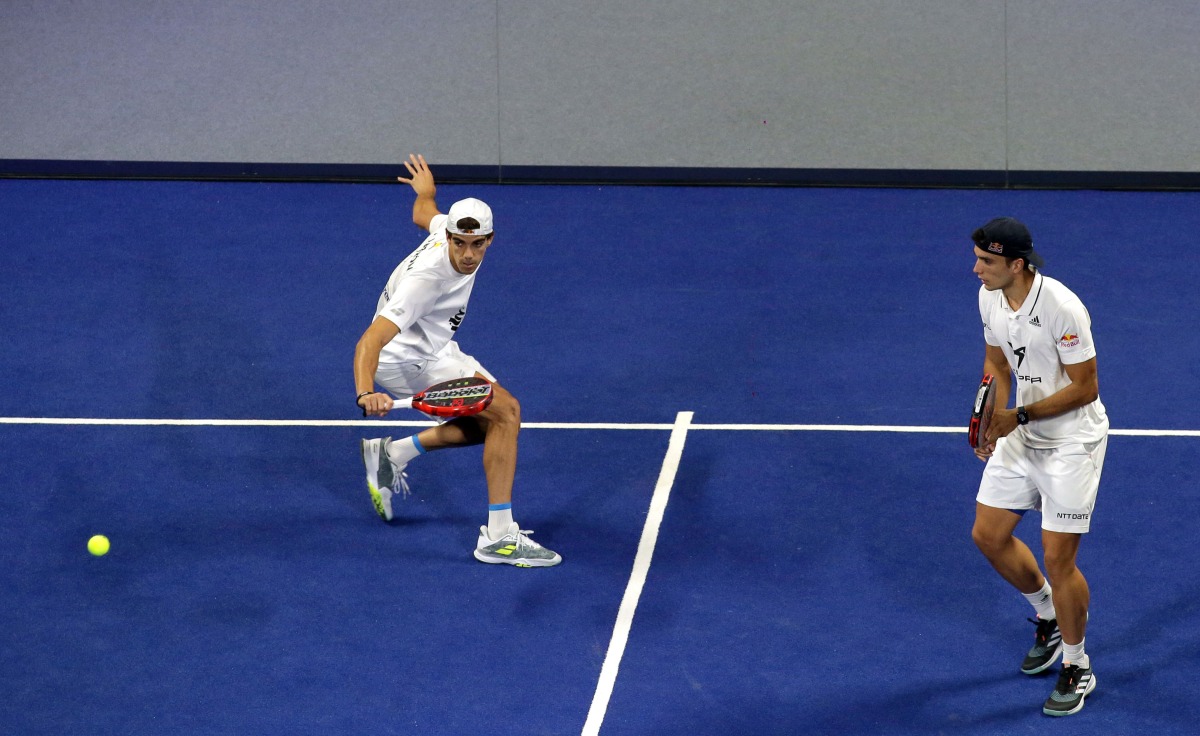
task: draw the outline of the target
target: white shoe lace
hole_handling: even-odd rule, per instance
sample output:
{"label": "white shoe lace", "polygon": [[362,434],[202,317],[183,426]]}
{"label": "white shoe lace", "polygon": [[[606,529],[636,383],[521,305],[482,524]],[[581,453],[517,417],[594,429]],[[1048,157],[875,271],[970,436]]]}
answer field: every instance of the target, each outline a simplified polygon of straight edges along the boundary
{"label": "white shoe lace", "polygon": [[393,493],[402,493],[403,498],[407,498],[411,494],[407,480],[407,474],[405,470],[408,464],[398,465],[393,461],[386,451],[386,444],[381,443],[379,450],[380,462],[387,462],[392,470],[393,476],[393,482],[389,487]]}
{"label": "white shoe lace", "polygon": [[[397,468],[394,463],[392,464],[394,479],[392,487],[393,493],[397,492],[397,488],[401,492],[403,498],[407,498],[410,494],[409,485],[407,481],[407,474],[404,469],[405,466]],[[389,458],[388,462],[391,462]]]}
{"label": "white shoe lace", "polygon": [[544,549],[540,544],[533,540],[528,535],[534,534],[533,530],[518,530],[518,543],[523,545],[531,549]]}

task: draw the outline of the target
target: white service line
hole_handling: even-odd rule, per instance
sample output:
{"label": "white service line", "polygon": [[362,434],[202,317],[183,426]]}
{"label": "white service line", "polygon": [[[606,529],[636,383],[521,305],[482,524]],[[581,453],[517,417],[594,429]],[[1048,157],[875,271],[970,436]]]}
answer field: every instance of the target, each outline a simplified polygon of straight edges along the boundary
{"label": "white service line", "polygon": [[612,638],[601,670],[597,687],[582,732],[583,736],[598,736],[615,684],[618,671],[631,629],[635,611],[649,570],[660,527],[679,466],[687,433],[694,412],[679,412],[670,435],[667,451],[651,501],[633,565],[632,572],[619,608]]}
{"label": "white service line", "polygon": [[[431,420],[391,420],[369,419],[340,420],[268,419],[210,419],[118,418],[0,417],[0,425],[130,426],[192,426],[299,427],[365,427],[396,426],[427,427],[436,424]],[[629,430],[646,430],[671,431],[674,425],[667,423],[615,423],[523,422],[521,426],[525,429]]]}
{"label": "white service line", "polygon": [[950,427],[895,425],[843,425],[821,424],[693,424],[690,429],[699,430],[739,430],[762,431],[823,431],[846,432],[892,432],[915,433],[967,433],[967,427]]}
{"label": "white service line", "polygon": [[[44,417],[0,417],[0,425],[126,426],[181,426],[312,427],[364,427],[397,426],[423,427],[435,425],[433,420],[390,420],[368,419],[340,420],[270,419],[214,419],[123,418]],[[521,428],[528,429],[635,430],[670,431],[674,425],[666,423],[617,423],[523,422]]]}
{"label": "white service line", "polygon": [[28,417],[0,417],[0,424],[51,425],[73,425],[84,426],[89,425],[112,426],[188,426],[311,427],[388,426],[430,426],[435,422],[418,420],[412,421],[360,420],[282,420],[260,419],[163,419],[141,418],[61,418]]}
{"label": "white service line", "polygon": [[[426,419],[123,419],[107,419],[92,417],[0,417],[0,424],[41,424],[75,426],[431,426],[434,421]],[[934,426],[866,424],[688,424],[688,430],[744,431],[759,432],[870,432],[933,433],[937,435],[966,435],[966,426]],[[676,430],[675,424],[625,423],[618,421],[523,421],[520,429],[533,430],[650,430],[663,432]],[[1110,435],[1122,435],[1128,437],[1200,437],[1200,430],[1109,430]]]}
{"label": "white service line", "polygon": [[[436,424],[431,420],[390,420],[368,419],[347,420],[257,419],[78,418],[38,417],[0,417],[0,425],[121,426],[220,426],[243,427],[378,427],[385,426],[426,427]],[[688,424],[688,430],[749,431],[864,432],[966,434],[966,426],[869,425],[826,424]],[[664,423],[574,422],[522,422],[522,429],[673,431],[677,425]],[[1110,429],[1109,435],[1164,437],[1200,437],[1200,430],[1132,429]]]}

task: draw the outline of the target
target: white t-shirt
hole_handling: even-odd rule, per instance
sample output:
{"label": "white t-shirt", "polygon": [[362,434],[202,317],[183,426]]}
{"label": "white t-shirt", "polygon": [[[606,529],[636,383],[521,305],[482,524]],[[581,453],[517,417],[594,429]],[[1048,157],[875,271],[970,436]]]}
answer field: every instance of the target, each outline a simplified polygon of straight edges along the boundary
{"label": "white t-shirt", "polygon": [[[1035,275],[1031,289],[1018,312],[1013,312],[1001,290],[989,291],[981,286],[979,293],[979,306],[986,344],[1001,347],[1017,378],[1017,405],[1028,405],[1055,393],[1071,383],[1064,366],[1084,362],[1096,356],[1090,325],[1090,316],[1080,299],[1059,281],[1039,274]],[[1109,424],[1104,406],[1098,398],[1089,404],[1056,417],[1034,420],[1016,430],[1028,446],[1042,449],[1060,446],[1069,442],[1093,443],[1106,436]]]}
{"label": "white t-shirt", "polygon": [[415,251],[399,264],[390,277],[378,301],[375,317],[382,316],[395,324],[401,331],[381,350],[380,363],[396,363],[433,359],[451,340],[465,316],[478,268],[473,274],[461,274],[452,267],[445,235],[446,214],[438,214],[429,223],[430,234]]}

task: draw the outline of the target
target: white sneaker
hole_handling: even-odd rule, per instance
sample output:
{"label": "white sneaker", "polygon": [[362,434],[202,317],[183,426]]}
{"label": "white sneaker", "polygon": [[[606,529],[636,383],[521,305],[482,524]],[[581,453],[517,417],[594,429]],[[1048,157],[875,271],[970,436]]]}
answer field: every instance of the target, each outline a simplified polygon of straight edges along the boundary
{"label": "white sneaker", "polygon": [[397,492],[407,496],[409,492],[405,470],[406,464],[397,466],[388,458],[387,449],[391,442],[391,437],[366,440],[362,440],[361,447],[364,464],[366,468],[366,482],[374,506],[380,517],[387,521],[393,520],[392,498]]}
{"label": "white sneaker", "polygon": [[542,546],[528,537],[533,531],[521,530],[517,523],[512,523],[505,535],[498,540],[489,538],[487,526],[480,526],[480,533],[474,555],[477,560],[491,564],[509,564],[520,567],[547,567],[559,564],[562,560],[560,555]]}

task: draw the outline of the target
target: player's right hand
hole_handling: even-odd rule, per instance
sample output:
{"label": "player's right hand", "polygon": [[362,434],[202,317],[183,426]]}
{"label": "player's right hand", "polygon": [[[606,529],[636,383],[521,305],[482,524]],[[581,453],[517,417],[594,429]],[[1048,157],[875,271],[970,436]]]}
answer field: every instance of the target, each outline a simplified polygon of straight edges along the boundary
{"label": "player's right hand", "polygon": [[363,411],[363,416],[370,416],[379,417],[386,416],[393,406],[393,399],[386,393],[375,392],[362,397],[357,402],[360,407]]}

